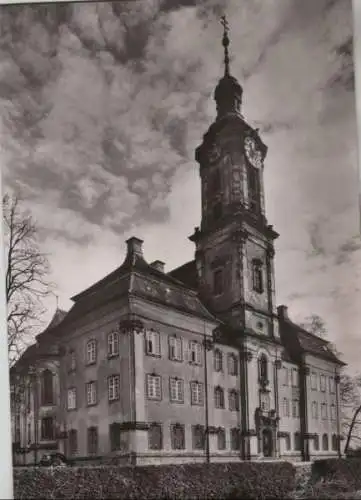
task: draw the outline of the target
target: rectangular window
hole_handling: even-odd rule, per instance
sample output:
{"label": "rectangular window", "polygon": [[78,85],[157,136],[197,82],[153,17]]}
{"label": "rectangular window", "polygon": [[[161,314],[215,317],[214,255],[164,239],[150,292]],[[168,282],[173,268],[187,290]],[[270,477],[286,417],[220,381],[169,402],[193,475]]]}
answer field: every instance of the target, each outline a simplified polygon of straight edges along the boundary
{"label": "rectangular window", "polygon": [[147,374],[146,379],[147,398],[149,399],[156,400],[161,400],[161,377],[155,374]]}
{"label": "rectangular window", "polygon": [[170,336],[169,339],[169,357],[171,360],[178,361],[182,361],[182,339],[174,336]]}
{"label": "rectangular window", "polygon": [[290,415],[290,411],[289,400],[287,398],[283,398],[283,416],[285,417],[289,417]]}
{"label": "rectangular window", "polygon": [[213,275],[213,279],[214,295],[218,296],[223,294],[223,271],[220,269],[219,269],[215,271]]}
{"label": "rectangular window", "polygon": [[229,375],[236,376],[238,375],[238,358],[233,354],[229,354],[228,357],[228,369]]}
{"label": "rectangular window", "polygon": [[319,451],[319,436],[317,435],[315,435],[314,440],[314,449],[315,451]]}
{"label": "rectangular window", "polygon": [[330,409],[331,411],[331,420],[335,421],[337,419],[336,416],[336,406],[333,404],[332,404]]}
{"label": "rectangular window", "polygon": [[69,353],[69,372],[72,372],[76,370],[76,354],[75,350],[71,350]]}
{"label": "rectangular window", "polygon": [[335,394],[336,391],[335,380],[333,376],[330,376],[329,379],[329,391],[331,394]]}
{"label": "rectangular window", "polygon": [[88,364],[92,364],[96,363],[97,357],[97,343],[95,339],[92,339],[87,342],[86,351],[86,363]]}
{"label": "rectangular window", "polygon": [[98,428],[94,426],[95,427],[89,427],[87,430],[87,445],[88,455],[96,455],[98,452]]}
{"label": "rectangular window", "polygon": [[203,384],[198,382],[192,382],[190,383],[191,395],[191,404],[194,405],[202,406],[203,404]]}
{"label": "rectangular window", "polygon": [[218,429],[217,438],[217,444],[218,450],[225,450],[226,448],[226,436],[225,431],[223,428],[219,428],[221,429]]}
{"label": "rectangular window", "polygon": [[283,381],[283,385],[285,386],[289,386],[289,369],[285,367],[281,370],[283,371],[283,375],[282,377]]}
{"label": "rectangular window", "polygon": [[108,334],[107,342],[108,346],[108,357],[118,356],[119,352],[119,336],[118,332],[112,332]]}
{"label": "rectangular window", "polygon": [[120,395],[120,379],[119,375],[114,375],[109,377],[108,378],[108,400],[109,402],[114,401],[119,399]]}
{"label": "rectangular window", "polygon": [[297,387],[299,386],[298,371],[296,368],[293,368],[292,371],[292,387]]}
{"label": "rectangular window", "polygon": [[43,417],[41,423],[41,439],[45,441],[52,441],[54,438],[54,421],[53,417]]}
{"label": "rectangular window", "polygon": [[222,352],[218,349],[216,349],[213,354],[213,359],[214,371],[219,372],[223,371],[223,356]]}
{"label": "rectangular window", "polygon": [[223,409],[224,407],[224,391],[221,387],[216,387],[214,390],[215,409]]}
{"label": "rectangular window", "polygon": [[311,372],[311,389],[313,390],[317,390],[317,373],[313,372]]}
{"label": "rectangular window", "polygon": [[148,432],[148,448],[152,450],[161,450],[163,447],[163,442],[162,425],[158,423],[151,423]]}
{"label": "rectangular window", "polygon": [[110,445],[111,451],[115,451],[120,450],[121,445],[120,432],[120,424],[117,422],[113,422],[113,423],[109,425],[109,431]]}
{"label": "rectangular window", "polygon": [[202,347],[200,343],[195,341],[191,341],[189,344],[190,358],[190,362],[194,364],[201,365],[201,351]]}
{"label": "rectangular window", "polygon": [[301,449],[301,438],[300,433],[296,432],[294,435],[294,450],[296,451],[300,451]]}
{"label": "rectangular window", "polygon": [[297,399],[293,399],[295,400],[292,400],[292,417],[295,418],[299,418],[299,401]]}
{"label": "rectangular window", "polygon": [[155,356],[160,356],[160,333],[153,330],[149,330],[147,331],[146,332],[146,352],[148,355]]}
{"label": "rectangular window", "polygon": [[29,421],[27,428],[27,441],[28,445],[30,445],[32,441],[32,435],[31,424]]}
{"label": "rectangular window", "polygon": [[238,411],[239,409],[239,397],[238,392],[234,390],[230,390],[229,393],[229,410],[232,411]]}
{"label": "rectangular window", "polygon": [[78,450],[78,443],[77,430],[73,429],[72,428],[69,432],[68,436],[69,450],[70,455],[73,456],[77,454]]}
{"label": "rectangular window", "polygon": [[327,419],[327,415],[328,413],[327,409],[327,405],[326,403],[322,403],[321,406],[321,418],[323,419]]}
{"label": "rectangular window", "polygon": [[86,384],[86,397],[87,405],[89,406],[97,404],[97,385],[95,381],[91,381]]}
{"label": "rectangular window", "polygon": [[77,405],[77,399],[76,388],[70,388],[68,389],[67,398],[67,406],[68,410],[72,410],[76,409]]}
{"label": "rectangular window", "polygon": [[256,259],[252,261],[252,278],[253,290],[260,294],[263,293],[264,289],[263,280],[263,269],[262,262]]}
{"label": "rectangular window", "polygon": [[173,424],[175,425],[171,425],[171,441],[172,449],[184,449],[185,447],[185,430],[184,425],[178,424]]}
{"label": "rectangular window", "polygon": [[315,401],[313,401],[312,404],[312,418],[317,419],[318,419],[318,403]]}
{"label": "rectangular window", "polygon": [[170,400],[171,402],[182,403],[184,402],[184,383],[182,379],[174,378],[170,378]]}
{"label": "rectangular window", "polygon": [[323,392],[327,391],[326,390],[326,379],[325,375],[321,375],[320,378],[320,390]]}
{"label": "rectangular window", "polygon": [[236,451],[236,450],[240,450],[240,432],[239,428],[232,428],[230,432],[231,438],[231,450]]}
{"label": "rectangular window", "polygon": [[203,450],[205,447],[205,435],[204,426],[200,425],[193,425],[192,428],[192,448],[195,450]]}

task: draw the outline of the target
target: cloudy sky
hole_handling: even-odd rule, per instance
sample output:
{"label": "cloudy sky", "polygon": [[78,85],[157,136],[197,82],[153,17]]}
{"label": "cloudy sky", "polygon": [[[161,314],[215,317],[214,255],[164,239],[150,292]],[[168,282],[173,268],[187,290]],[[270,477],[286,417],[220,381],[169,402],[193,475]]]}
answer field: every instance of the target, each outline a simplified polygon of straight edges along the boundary
{"label": "cloudy sky", "polygon": [[[41,248],[49,254],[61,308],[71,306],[69,298],[118,266],[124,258],[125,240],[132,235],[143,238],[146,260],[164,260],[169,270],[193,258],[194,246],[187,238],[200,221],[200,179],[193,152],[216,115],[212,93],[223,72],[220,15],[227,13],[231,30],[231,71],[244,87],[244,116],[258,128],[269,149],[265,167],[266,208],[268,220],[280,234],[276,247],[277,304],[287,303],[291,317],[298,322],[315,313],[325,320],[331,340],[336,342],[353,369],[358,364],[361,329],[361,250],[359,228],[355,98],[353,82],[351,0],[144,0],[140,2],[59,4],[44,6],[1,6],[0,83],[1,165],[5,190],[19,193],[38,223]],[[55,300],[49,301],[50,315],[55,307]]]}

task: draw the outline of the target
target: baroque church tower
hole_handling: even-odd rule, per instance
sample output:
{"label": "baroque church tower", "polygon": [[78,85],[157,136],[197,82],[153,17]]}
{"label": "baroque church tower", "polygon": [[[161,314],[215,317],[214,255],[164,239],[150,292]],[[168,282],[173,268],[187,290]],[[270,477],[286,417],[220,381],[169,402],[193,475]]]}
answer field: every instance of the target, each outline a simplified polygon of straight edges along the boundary
{"label": "baroque church tower", "polygon": [[247,123],[242,113],[243,88],[230,73],[228,26],[226,19],[222,18],[224,30],[222,43],[224,48],[224,75],[219,81],[214,94],[217,112],[216,119],[204,136],[202,144],[196,149],[196,160],[200,165],[202,210],[201,224],[190,238],[196,244],[196,261],[199,287],[202,300],[221,319],[232,328],[278,340],[279,336],[276,316],[274,274],[274,240],[279,236],[267,222],[265,211],[263,175],[267,147],[263,142],[257,130]]}

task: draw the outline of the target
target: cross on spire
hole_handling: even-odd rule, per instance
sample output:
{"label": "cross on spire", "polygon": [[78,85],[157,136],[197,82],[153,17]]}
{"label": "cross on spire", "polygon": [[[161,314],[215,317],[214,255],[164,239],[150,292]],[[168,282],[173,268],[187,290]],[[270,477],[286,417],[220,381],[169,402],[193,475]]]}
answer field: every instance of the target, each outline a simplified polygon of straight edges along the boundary
{"label": "cross on spire", "polygon": [[229,36],[228,38],[229,29],[229,25],[225,15],[223,15],[220,21],[223,27],[223,33],[222,44],[224,48],[224,52],[225,76],[229,76],[229,62],[230,62],[229,58],[228,47],[230,43]]}

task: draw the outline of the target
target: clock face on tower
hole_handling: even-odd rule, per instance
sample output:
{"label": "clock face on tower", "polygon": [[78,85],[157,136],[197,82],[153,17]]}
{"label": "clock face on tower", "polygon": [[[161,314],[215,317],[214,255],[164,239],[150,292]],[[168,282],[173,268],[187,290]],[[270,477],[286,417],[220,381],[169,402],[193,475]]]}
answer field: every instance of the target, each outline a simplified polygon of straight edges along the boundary
{"label": "clock face on tower", "polygon": [[250,164],[256,168],[261,168],[262,164],[262,154],[258,147],[257,143],[254,139],[250,137],[246,137],[244,142],[244,146],[245,154]]}

